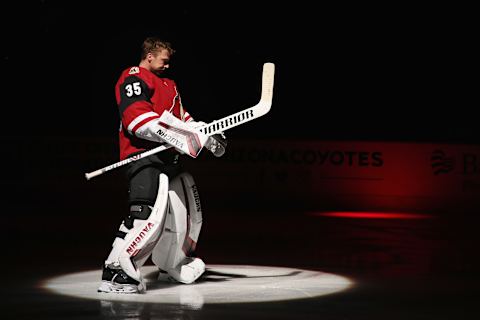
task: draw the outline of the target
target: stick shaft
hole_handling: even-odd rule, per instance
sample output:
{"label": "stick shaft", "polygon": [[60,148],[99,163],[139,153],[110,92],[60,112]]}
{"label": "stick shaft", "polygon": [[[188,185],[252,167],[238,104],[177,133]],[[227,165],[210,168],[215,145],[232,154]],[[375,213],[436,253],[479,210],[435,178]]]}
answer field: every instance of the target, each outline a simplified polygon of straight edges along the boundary
{"label": "stick shaft", "polygon": [[128,158],[113,164],[89,173],[85,173],[85,176],[87,180],[89,180],[94,177],[98,176],[104,173],[112,170],[119,167],[127,164],[141,159],[156,153],[163,151],[172,147],[171,145],[162,145],[160,146],[155,148],[147,151]]}
{"label": "stick shaft", "polygon": [[[208,124],[199,127],[198,130],[209,136],[222,132],[262,116],[270,111],[273,96],[274,74],[274,63],[265,63],[263,67],[262,80],[262,91],[260,101],[254,106],[217,120],[215,120]],[[92,172],[85,174],[86,179],[88,180],[119,167],[146,157],[165,150],[171,148],[171,145],[163,145],[136,155]]]}

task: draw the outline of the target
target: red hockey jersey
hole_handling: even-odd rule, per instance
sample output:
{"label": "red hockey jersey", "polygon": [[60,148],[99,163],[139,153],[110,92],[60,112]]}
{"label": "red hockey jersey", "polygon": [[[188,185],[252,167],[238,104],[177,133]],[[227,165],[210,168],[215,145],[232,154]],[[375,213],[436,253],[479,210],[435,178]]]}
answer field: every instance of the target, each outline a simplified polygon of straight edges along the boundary
{"label": "red hockey jersey", "polygon": [[162,113],[166,110],[171,113],[176,117],[184,121],[190,120],[191,116],[183,108],[180,96],[175,83],[173,80],[159,77],[146,69],[138,66],[134,66],[123,71],[119,79],[116,84],[115,91],[116,99],[119,109],[121,120],[121,124],[119,133],[120,153],[120,159],[123,160],[133,153],[150,149],[158,146],[159,143],[143,139],[137,132],[142,126],[151,121],[160,117]]}

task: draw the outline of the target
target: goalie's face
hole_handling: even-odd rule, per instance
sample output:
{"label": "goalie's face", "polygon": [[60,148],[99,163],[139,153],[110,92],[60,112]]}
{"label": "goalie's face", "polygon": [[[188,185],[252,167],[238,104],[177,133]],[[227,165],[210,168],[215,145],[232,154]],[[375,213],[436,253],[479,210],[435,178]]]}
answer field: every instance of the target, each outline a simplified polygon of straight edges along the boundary
{"label": "goalie's face", "polygon": [[158,75],[162,74],[165,70],[169,68],[170,54],[167,49],[164,49],[160,51],[155,53],[150,53],[147,55],[147,59],[149,63],[150,69],[150,70]]}

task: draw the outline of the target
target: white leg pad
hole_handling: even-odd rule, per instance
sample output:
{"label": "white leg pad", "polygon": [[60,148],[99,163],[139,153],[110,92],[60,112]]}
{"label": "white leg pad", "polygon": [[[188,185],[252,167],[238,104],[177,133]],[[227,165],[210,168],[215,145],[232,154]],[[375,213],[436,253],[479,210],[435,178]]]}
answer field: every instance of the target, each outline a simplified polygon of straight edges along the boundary
{"label": "white leg pad", "polygon": [[159,188],[155,204],[148,219],[144,220],[134,219],[133,226],[129,231],[122,223],[120,230],[124,231],[128,231],[124,239],[118,238],[115,239],[112,250],[107,259],[106,263],[119,264],[125,273],[134,279],[142,283],[143,281],[140,271],[140,268],[149,256],[160,238],[161,232],[165,221],[165,217],[168,205],[168,177],[164,174],[159,174]]}
{"label": "white leg pad", "polygon": [[160,269],[164,270],[177,281],[185,283],[190,283],[196,280],[205,270],[205,265],[201,259],[197,258],[190,258],[189,255],[194,252],[199,236],[202,224],[202,214],[199,196],[195,183],[191,175],[187,173],[183,173],[170,182],[169,201],[169,209],[165,223],[164,231],[152,254],[152,260]]}
{"label": "white leg pad", "polygon": [[205,269],[205,265],[203,261],[199,258],[195,258],[187,257],[184,261],[175,268],[168,270],[168,274],[174,279],[179,282],[187,284],[191,284],[196,280],[204,273]]}

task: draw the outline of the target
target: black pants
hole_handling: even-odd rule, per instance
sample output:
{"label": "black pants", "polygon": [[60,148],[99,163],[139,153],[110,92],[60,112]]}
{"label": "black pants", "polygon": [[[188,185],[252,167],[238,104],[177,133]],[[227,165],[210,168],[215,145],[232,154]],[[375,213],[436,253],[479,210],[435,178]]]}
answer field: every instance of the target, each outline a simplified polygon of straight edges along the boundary
{"label": "black pants", "polygon": [[178,154],[168,151],[164,151],[136,161],[129,164],[127,168],[128,190],[128,202],[129,206],[137,204],[143,204],[153,206],[156,200],[159,184],[159,174],[163,173],[168,176],[170,181],[176,176],[182,172],[182,168],[179,162],[179,158]]}

